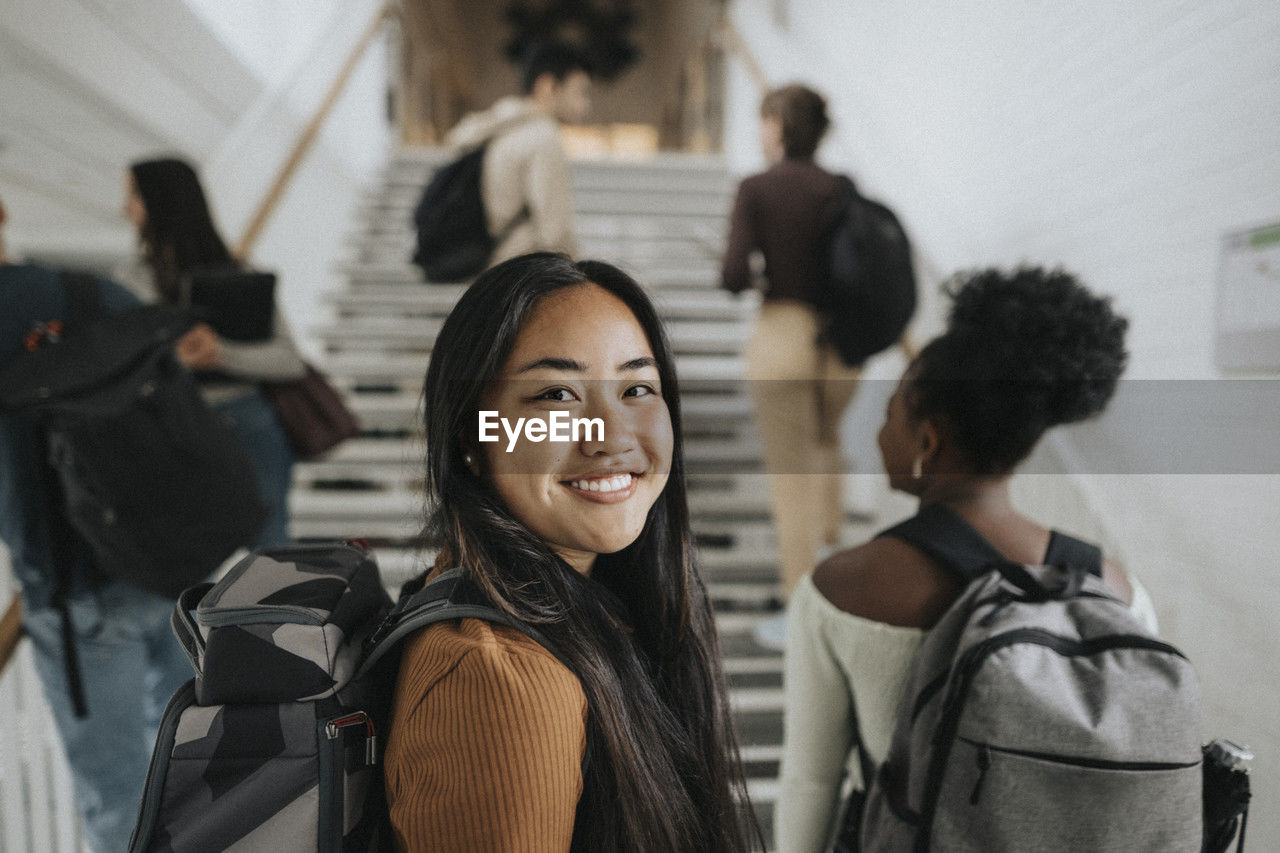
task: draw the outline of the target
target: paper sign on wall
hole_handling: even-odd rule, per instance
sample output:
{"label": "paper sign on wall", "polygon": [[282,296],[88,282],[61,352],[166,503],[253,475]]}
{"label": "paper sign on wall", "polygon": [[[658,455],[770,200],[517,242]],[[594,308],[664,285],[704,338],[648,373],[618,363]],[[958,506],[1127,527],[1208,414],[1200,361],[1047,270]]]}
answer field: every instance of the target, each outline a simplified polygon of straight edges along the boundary
{"label": "paper sign on wall", "polygon": [[1222,368],[1280,369],[1280,224],[1227,233],[1223,238],[1219,271],[1215,363]]}

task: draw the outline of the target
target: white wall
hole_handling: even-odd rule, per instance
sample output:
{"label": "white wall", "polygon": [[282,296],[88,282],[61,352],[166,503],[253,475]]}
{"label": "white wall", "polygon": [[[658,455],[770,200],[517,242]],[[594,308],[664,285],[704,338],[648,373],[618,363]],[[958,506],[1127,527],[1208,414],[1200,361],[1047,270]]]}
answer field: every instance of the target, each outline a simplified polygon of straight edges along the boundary
{"label": "white wall", "polygon": [[[381,0],[350,0],[340,3],[306,0],[270,5],[189,0],[192,7],[263,82],[264,91],[204,162],[205,177],[216,200],[220,223],[231,240],[243,233],[261,197],[379,6]],[[334,285],[333,266],[347,255],[344,243],[354,207],[385,161],[392,134],[386,115],[389,76],[387,38],[380,38],[364,57],[252,253],[253,264],[279,272],[282,305],[301,347],[314,358],[318,348],[307,331],[326,315],[318,297]]]}
{"label": "white wall", "polygon": [[[941,270],[1024,261],[1062,263],[1108,294],[1132,321],[1130,378],[1221,380],[1212,363],[1214,287],[1219,237],[1225,231],[1280,219],[1280,53],[1280,6],[1268,0],[1141,0],[1135,3],[897,2],[890,0],[790,0],[790,27],[775,29],[767,0],[736,0],[734,17],[773,83],[803,79],[831,95],[838,132],[821,153],[831,165],[853,172],[865,190],[892,203],[926,256]],[[1046,447],[1036,470],[1070,473],[1027,475],[1017,486],[1023,503],[1049,521],[1098,537],[1140,574],[1157,600],[1164,632],[1197,663],[1206,695],[1207,733],[1233,735],[1258,751],[1255,786],[1259,804],[1274,802],[1280,776],[1280,667],[1275,656],[1280,589],[1270,576],[1280,561],[1280,470],[1269,462],[1262,475],[1248,475],[1249,448],[1268,458],[1280,417],[1224,427],[1239,434],[1245,449],[1230,472],[1190,474],[1195,460],[1160,455],[1160,430],[1178,427],[1175,398],[1161,422],[1104,423],[1089,433],[1064,431]],[[756,167],[755,116],[759,97],[740,67],[730,70],[730,161],[740,172]],[[1280,850],[1280,814],[1261,806],[1250,823],[1250,848]],[[934,299],[917,325],[926,332],[939,326],[941,305]]]}

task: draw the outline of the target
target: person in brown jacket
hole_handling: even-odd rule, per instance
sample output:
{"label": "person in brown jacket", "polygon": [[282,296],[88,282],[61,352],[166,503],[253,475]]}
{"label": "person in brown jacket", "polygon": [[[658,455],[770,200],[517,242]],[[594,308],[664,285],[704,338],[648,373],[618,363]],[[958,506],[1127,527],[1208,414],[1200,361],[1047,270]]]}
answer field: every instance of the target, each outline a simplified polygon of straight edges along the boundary
{"label": "person in brown jacket", "polygon": [[[400,665],[385,761],[386,792],[397,847],[413,851],[741,851],[764,844],[758,829],[749,842],[741,804],[746,800],[710,605],[694,562],[685,489],[678,392],[673,359],[651,302],[636,282],[610,265],[539,252],[513,259],[484,272],[462,297],[442,328],[425,380],[429,531],[443,546],[431,575],[457,565],[495,606],[541,632],[550,649],[516,630],[470,618],[432,625],[410,639]],[[572,418],[576,425],[557,439],[556,422]]]}
{"label": "person in brown jacket", "polygon": [[[819,283],[822,226],[838,186],[838,177],[815,164],[814,154],[829,124],[824,99],[811,89],[793,84],[770,92],[762,101],[761,142],[770,169],[741,181],[732,212],[728,241],[722,267],[722,287],[737,294],[752,287],[751,256],[758,251],[763,257],[765,286],[762,306],[746,351],[747,369],[769,480],[783,595],[788,599],[797,582],[814,567],[820,547],[837,545],[843,516],[843,463],[839,443],[839,423],[856,387],[859,370],[845,366],[831,345],[817,341],[822,321],[814,307]],[[766,646],[781,648],[785,640],[785,616],[761,624],[755,638]]]}

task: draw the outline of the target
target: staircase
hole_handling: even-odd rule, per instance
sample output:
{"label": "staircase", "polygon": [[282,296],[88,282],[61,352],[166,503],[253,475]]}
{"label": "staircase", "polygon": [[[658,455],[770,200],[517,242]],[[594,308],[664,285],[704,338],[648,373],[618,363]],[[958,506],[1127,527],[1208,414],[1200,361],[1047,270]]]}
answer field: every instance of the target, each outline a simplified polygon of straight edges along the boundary
{"label": "staircase", "polygon": [[[666,324],[677,357],[682,389],[690,508],[703,571],[711,588],[753,804],[769,839],[782,732],[782,656],[756,645],[750,629],[780,608],[775,549],[768,508],[768,494],[743,376],[742,350],[755,309],[753,299],[737,299],[715,287],[733,184],[719,160],[700,156],[668,155],[640,162],[582,162],[573,167],[582,257],[601,258],[625,268],[649,290]],[[421,387],[434,338],[465,286],[428,284],[408,261],[412,251],[411,210],[431,170],[442,161],[437,151],[404,151],[390,162],[382,182],[358,212],[342,289],[328,295],[335,321],[314,331],[326,351],[326,367],[361,419],[365,432],[322,461],[297,465],[292,503],[293,535],[302,540],[356,535],[372,539],[387,582],[394,588],[430,563],[433,554],[415,551],[412,542],[422,525]],[[867,534],[866,517],[850,516],[846,539]]]}

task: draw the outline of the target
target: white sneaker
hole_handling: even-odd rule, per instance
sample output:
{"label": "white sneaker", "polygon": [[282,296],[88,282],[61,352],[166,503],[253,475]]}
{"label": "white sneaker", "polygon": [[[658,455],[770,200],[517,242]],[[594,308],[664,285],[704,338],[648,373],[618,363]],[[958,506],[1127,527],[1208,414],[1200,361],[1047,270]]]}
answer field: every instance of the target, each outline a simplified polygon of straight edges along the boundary
{"label": "white sneaker", "polygon": [[785,611],[775,616],[763,620],[756,625],[753,631],[753,638],[757,644],[765,648],[776,651],[784,651],[786,646],[787,628],[787,616]]}

